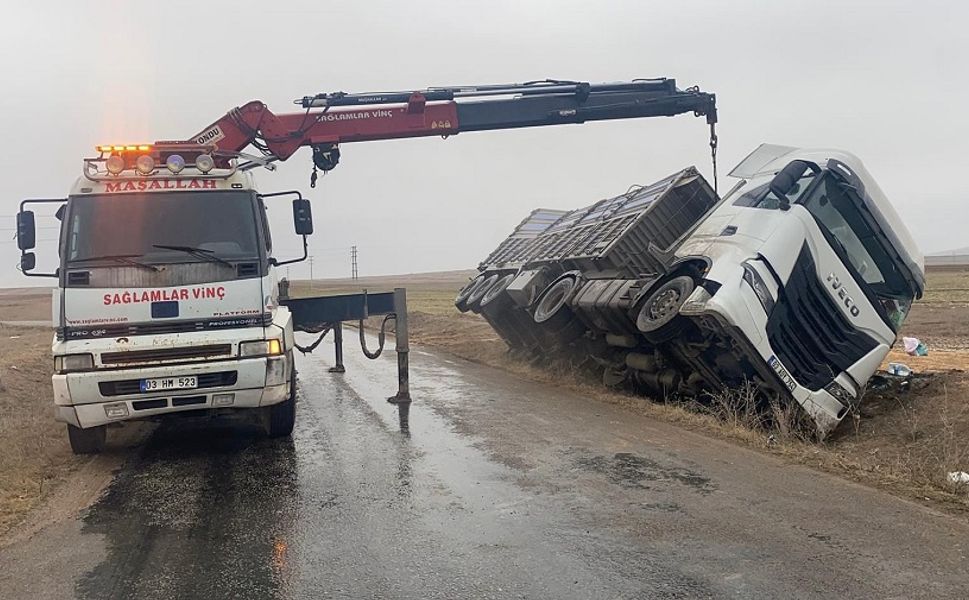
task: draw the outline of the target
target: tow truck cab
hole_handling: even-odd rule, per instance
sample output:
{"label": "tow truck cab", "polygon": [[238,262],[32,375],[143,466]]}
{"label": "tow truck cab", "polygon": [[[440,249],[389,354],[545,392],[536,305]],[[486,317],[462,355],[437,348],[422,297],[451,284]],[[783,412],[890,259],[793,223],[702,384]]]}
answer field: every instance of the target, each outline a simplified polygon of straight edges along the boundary
{"label": "tow truck cab", "polygon": [[[274,259],[264,197],[257,193],[251,174],[236,167],[234,161],[217,161],[202,148],[165,152],[162,147],[106,147],[99,158],[85,160],[85,175],[78,179],[66,200],[25,200],[17,219],[24,274],[57,278],[53,301],[54,400],[57,420],[67,423],[72,448],[81,454],[102,449],[108,424],[194,411],[229,412],[257,409],[271,436],[289,435],[295,418],[295,379],[293,323],[288,308],[279,305]],[[53,274],[34,273],[32,203],[60,202],[59,268]],[[293,191],[296,231],[304,236],[313,231],[308,202]]]}

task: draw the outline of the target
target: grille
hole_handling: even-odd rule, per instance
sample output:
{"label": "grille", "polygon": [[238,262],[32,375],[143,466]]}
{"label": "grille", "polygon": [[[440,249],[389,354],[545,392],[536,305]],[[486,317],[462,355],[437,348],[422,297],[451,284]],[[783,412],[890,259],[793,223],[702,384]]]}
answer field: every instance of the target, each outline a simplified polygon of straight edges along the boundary
{"label": "grille", "polygon": [[768,339],[777,356],[797,382],[814,391],[820,390],[837,375],[855,363],[877,346],[877,341],[865,333],[854,328],[836,304],[818,277],[814,260],[806,244],[800,253],[789,280],[780,292],[778,301],[768,319],[767,328]]}
{"label": "grille", "polygon": [[106,364],[124,364],[139,363],[151,361],[169,361],[204,358],[231,354],[232,350],[231,344],[219,344],[215,345],[175,347],[155,350],[136,350],[120,352],[101,353],[101,363]]}
{"label": "grille", "polygon": [[215,318],[205,319],[196,321],[192,320],[169,322],[129,323],[111,324],[99,324],[87,326],[80,326],[58,327],[56,334],[58,340],[115,337],[121,337],[156,334],[178,333],[219,329],[261,326],[268,326],[272,321],[272,316],[269,312],[261,315]]}
{"label": "grille", "polygon": [[[140,394],[140,379],[132,379],[128,380],[99,382],[99,390],[102,396],[113,396],[133,394]],[[225,372],[208,373],[202,374],[197,376],[198,389],[209,388],[234,385],[237,381],[237,371],[223,371]],[[158,394],[157,390],[152,393]]]}

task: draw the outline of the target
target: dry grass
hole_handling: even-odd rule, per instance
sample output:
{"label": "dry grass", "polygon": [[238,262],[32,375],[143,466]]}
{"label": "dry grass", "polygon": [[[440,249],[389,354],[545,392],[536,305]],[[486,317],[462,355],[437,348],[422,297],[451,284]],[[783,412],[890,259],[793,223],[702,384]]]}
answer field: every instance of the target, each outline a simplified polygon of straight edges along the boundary
{"label": "dry grass", "polygon": [[19,289],[0,289],[0,321],[49,321],[51,317],[51,297],[52,293],[50,288],[23,288]]}
{"label": "dry grass", "polygon": [[39,503],[76,462],[68,446],[63,425],[54,422],[52,392],[50,380],[52,365],[49,349],[52,333],[45,329],[0,327],[0,335],[4,339],[0,356],[0,484],[0,532],[4,531],[25,512]]}

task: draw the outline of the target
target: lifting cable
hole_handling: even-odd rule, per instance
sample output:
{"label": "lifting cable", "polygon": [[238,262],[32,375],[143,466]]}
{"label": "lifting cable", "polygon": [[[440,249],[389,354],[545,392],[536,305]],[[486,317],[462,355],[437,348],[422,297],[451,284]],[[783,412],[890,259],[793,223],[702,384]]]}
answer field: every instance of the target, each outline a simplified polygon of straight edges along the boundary
{"label": "lifting cable", "polygon": [[377,359],[381,354],[385,345],[386,326],[389,320],[394,320],[396,325],[396,314],[392,313],[385,315],[378,334],[378,347],[375,352],[371,352],[368,348],[366,343],[364,325],[364,321],[360,320],[358,329],[361,348],[365,356],[369,359]]}
{"label": "lifting cable", "polygon": [[715,123],[710,123],[710,139],[709,143],[711,150],[712,165],[713,187],[716,195],[718,193],[717,157],[718,137],[715,128]]}

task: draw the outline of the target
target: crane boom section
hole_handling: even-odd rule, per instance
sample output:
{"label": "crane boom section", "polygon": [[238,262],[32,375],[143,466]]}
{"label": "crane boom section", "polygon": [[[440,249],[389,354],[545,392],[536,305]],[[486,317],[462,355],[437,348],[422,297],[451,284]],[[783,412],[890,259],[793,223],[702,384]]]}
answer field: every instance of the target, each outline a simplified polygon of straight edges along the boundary
{"label": "crane boom section", "polygon": [[276,115],[261,101],[253,101],[232,110],[185,142],[212,145],[225,152],[240,152],[250,144],[283,161],[304,146],[335,146],[343,143],[439,135],[448,136],[463,132],[521,128],[605,120],[666,116],[690,113],[705,117],[711,125],[717,121],[715,95],[694,89],[678,90],[672,78],[603,84],[547,81],[527,84],[450,88],[436,88],[407,92],[383,92],[362,94],[330,93],[296,100],[305,108],[300,112]]}

